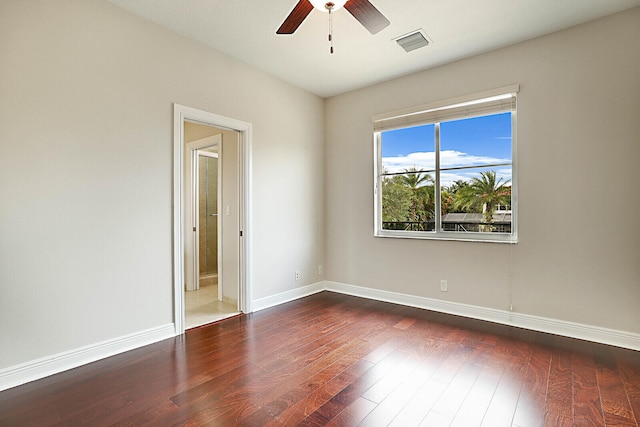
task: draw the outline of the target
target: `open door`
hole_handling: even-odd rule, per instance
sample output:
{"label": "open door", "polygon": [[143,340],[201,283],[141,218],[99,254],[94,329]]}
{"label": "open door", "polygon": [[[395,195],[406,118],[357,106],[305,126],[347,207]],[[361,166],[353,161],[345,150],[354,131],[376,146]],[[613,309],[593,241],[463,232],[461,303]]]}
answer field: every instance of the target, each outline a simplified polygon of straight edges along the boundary
{"label": "open door", "polygon": [[221,171],[219,157],[219,148],[213,147],[209,149],[203,149],[197,150],[197,170],[196,174],[198,181],[197,197],[195,201],[194,211],[198,214],[195,237],[196,241],[195,249],[199,252],[197,257],[199,278],[197,282],[198,288],[204,284],[209,285],[216,284],[219,290],[218,295],[218,300],[222,300],[222,284],[221,280],[223,276],[219,271],[222,265],[221,261],[223,248],[220,236],[222,218],[219,214],[219,209],[221,198]]}
{"label": "open door", "polygon": [[[185,228],[184,232],[185,240],[185,290],[190,291],[198,290],[200,286],[200,275],[203,271],[215,269],[215,273],[220,280],[221,276],[219,269],[222,250],[220,237],[221,221],[218,210],[218,206],[220,202],[221,170],[219,160],[222,143],[222,134],[212,135],[186,144],[185,167]],[[215,166],[215,176],[211,176],[209,166]],[[201,174],[201,165],[206,168],[205,174]],[[215,182],[215,188],[211,188],[211,182]],[[215,247],[210,246],[215,238]],[[201,249],[201,244],[207,246]]]}

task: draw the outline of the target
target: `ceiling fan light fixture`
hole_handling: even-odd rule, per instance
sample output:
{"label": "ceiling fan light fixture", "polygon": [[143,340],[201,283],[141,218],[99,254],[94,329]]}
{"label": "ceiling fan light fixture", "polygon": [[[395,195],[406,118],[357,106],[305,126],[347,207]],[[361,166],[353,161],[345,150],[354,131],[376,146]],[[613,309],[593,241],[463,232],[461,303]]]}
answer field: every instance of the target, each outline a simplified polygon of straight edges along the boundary
{"label": "ceiling fan light fixture", "polygon": [[331,9],[332,13],[342,8],[346,4],[348,0],[336,0],[332,1],[322,0],[309,0],[313,7],[318,10],[327,13],[329,10],[328,4],[332,4]]}
{"label": "ceiling fan light fixture", "polygon": [[276,34],[280,34],[289,35],[294,33],[310,13],[315,9],[329,14],[330,28],[332,14],[343,7],[362,25],[372,34],[376,34],[383,29],[390,25],[390,21],[368,0],[298,0],[294,8],[276,32]]}

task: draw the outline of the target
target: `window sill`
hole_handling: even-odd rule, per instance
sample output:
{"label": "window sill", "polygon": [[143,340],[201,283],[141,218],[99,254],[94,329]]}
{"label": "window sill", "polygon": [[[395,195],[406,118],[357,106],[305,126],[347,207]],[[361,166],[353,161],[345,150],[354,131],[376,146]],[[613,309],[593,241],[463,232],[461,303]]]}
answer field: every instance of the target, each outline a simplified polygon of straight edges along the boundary
{"label": "window sill", "polygon": [[518,242],[517,235],[513,234],[489,233],[473,232],[475,233],[437,232],[426,232],[404,231],[378,230],[374,233],[374,237],[410,239],[429,240],[459,241],[466,242],[498,243],[517,244]]}

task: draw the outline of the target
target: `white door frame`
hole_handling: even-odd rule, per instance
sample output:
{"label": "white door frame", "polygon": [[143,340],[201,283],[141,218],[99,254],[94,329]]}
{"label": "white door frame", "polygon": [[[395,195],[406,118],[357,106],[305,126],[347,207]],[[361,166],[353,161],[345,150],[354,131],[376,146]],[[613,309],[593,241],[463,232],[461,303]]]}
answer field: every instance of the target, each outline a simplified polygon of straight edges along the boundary
{"label": "white door frame", "polygon": [[245,122],[174,103],[173,183],[173,263],[174,319],[175,335],[182,335],[185,330],[184,287],[185,272],[184,257],[184,227],[185,223],[184,214],[184,155],[185,151],[184,136],[184,120],[236,131],[240,133],[239,144],[239,176],[240,186],[239,209],[240,213],[239,218],[240,231],[239,252],[239,311],[246,313],[252,312],[251,248],[251,161],[252,127],[250,123]]}
{"label": "white door frame", "polygon": [[[199,192],[198,171],[198,155],[204,155],[213,154],[199,150],[216,145],[221,152],[222,142],[222,135],[218,134],[191,142],[186,144],[186,155],[188,159],[185,163],[185,177],[189,177],[189,182],[185,184],[185,207],[190,208],[190,215],[185,218],[184,242],[185,246],[185,286],[186,290],[191,291],[199,289],[199,283],[198,279],[199,275],[199,233],[195,230],[199,230],[198,199]],[[218,186],[220,189],[222,167],[219,164],[218,175]],[[222,276],[221,272],[218,273],[219,279],[218,285],[219,293],[221,295],[222,288],[220,280]],[[218,257],[220,262],[221,248],[221,240],[219,237],[218,242]],[[218,216],[218,229],[219,235],[221,238],[221,216]],[[221,191],[218,191],[218,206],[221,207]],[[219,261],[219,268],[221,264]]]}

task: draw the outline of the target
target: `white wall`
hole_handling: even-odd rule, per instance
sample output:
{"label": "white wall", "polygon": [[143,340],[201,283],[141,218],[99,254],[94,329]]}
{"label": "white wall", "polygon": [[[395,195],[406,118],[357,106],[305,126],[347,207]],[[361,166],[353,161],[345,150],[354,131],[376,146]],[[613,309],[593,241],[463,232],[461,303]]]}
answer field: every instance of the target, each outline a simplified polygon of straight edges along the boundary
{"label": "white wall", "polygon": [[[630,11],[527,42],[329,99],[326,108],[327,273],[330,281],[504,310],[512,303],[515,312],[640,334],[640,223],[636,220],[640,207],[640,119],[640,7]],[[517,245],[373,238],[373,172],[372,115],[512,84],[520,83],[517,118],[520,241]],[[439,279],[448,279],[449,293],[439,292]]]}
{"label": "white wall", "polygon": [[[254,298],[265,297],[316,281],[314,266],[324,261],[323,208],[323,127],[324,119],[323,100],[210,49],[149,23],[105,2],[94,0],[3,0],[0,9],[0,369],[172,323],[172,178],[173,102],[253,124],[253,262],[252,273]],[[303,271],[303,280],[294,283],[293,270]]]}

